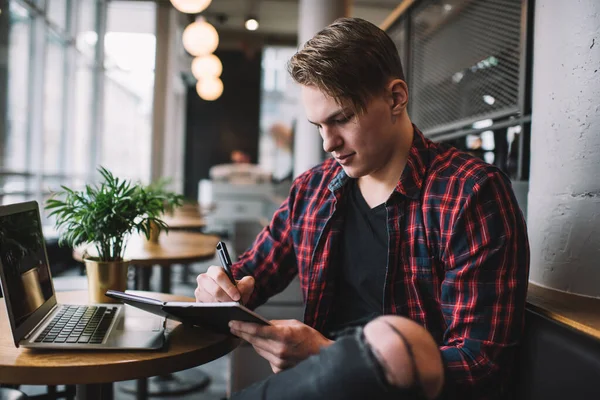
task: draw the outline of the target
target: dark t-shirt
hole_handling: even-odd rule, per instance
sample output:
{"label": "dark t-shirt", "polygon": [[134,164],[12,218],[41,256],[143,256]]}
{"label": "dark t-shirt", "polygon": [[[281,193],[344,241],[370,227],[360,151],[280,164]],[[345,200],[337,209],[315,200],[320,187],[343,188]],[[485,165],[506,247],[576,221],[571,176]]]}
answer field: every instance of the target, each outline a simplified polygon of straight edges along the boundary
{"label": "dark t-shirt", "polygon": [[327,330],[334,331],[352,326],[363,325],[383,312],[383,302],[385,278],[388,258],[388,247],[387,214],[385,204],[381,204],[371,209],[362,195],[355,178],[349,182],[349,195],[346,202],[344,224],[341,237],[340,250],[341,261],[337,272],[335,294],[332,311],[327,326]]}

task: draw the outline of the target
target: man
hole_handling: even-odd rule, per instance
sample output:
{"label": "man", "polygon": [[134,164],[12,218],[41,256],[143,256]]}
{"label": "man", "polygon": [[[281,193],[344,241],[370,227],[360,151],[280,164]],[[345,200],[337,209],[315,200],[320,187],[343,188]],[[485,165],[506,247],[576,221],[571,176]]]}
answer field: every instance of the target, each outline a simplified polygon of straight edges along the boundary
{"label": "man", "polygon": [[[306,305],[304,321],[274,321],[272,328],[237,322],[231,323],[231,332],[252,344],[258,353],[270,362],[276,375],[251,392],[267,398],[287,398],[268,388],[286,386],[302,392],[307,385],[292,385],[294,371],[301,370],[311,379],[311,368],[323,373],[327,368],[318,369],[318,362],[347,367],[337,368],[329,384],[356,390],[352,384],[358,366],[377,371],[391,387],[420,389],[422,397],[433,398],[440,393],[433,389],[445,378],[445,395],[464,399],[504,398],[509,389],[514,352],[522,331],[528,276],[529,255],[525,224],[507,177],[494,167],[446,145],[429,142],[411,122],[407,112],[408,92],[396,46],[382,30],[364,20],[347,18],[338,20],[314,36],[290,61],[289,72],[300,85],[307,117],[317,128],[323,140],[323,149],[333,157],[295,179],[289,196],[249,250],[233,266],[238,286],[233,286],[219,266],[198,277],[197,301],[241,301],[253,309],[286,287],[298,273]],[[445,372],[436,372],[436,361],[418,364],[430,350],[426,342],[417,343],[417,337],[429,337],[438,345]],[[348,344],[350,333],[333,342],[334,333],[365,326],[353,345],[366,345],[368,351],[337,351]],[[429,384],[414,376],[431,371]],[[366,354],[359,359],[343,358],[348,352]],[[404,316],[424,330],[420,333],[403,318],[391,316]],[[397,341],[390,347],[381,349],[379,341]],[[380,335],[366,335],[374,329],[382,331]],[[321,395],[329,388],[321,382]],[[328,398],[312,392],[314,398]]]}

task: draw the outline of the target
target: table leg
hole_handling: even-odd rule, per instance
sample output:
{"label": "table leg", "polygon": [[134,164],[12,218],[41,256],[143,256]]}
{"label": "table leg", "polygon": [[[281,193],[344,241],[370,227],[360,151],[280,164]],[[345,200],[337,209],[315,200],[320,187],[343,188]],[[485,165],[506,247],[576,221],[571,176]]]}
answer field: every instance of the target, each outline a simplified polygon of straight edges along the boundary
{"label": "table leg", "polygon": [[170,293],[171,291],[171,266],[169,265],[161,265],[161,290],[159,290],[163,293]]}
{"label": "table leg", "polygon": [[136,266],[136,290],[150,291],[150,282],[152,267]]}
{"label": "table leg", "polygon": [[136,400],[146,400],[148,397],[148,385],[147,378],[141,378],[136,381]]}
{"label": "table leg", "polygon": [[182,268],[181,281],[182,284],[189,284],[190,266],[189,264],[182,264]]}
{"label": "table leg", "polygon": [[105,383],[103,384],[81,384],[76,386],[76,400],[113,400],[113,383]]}

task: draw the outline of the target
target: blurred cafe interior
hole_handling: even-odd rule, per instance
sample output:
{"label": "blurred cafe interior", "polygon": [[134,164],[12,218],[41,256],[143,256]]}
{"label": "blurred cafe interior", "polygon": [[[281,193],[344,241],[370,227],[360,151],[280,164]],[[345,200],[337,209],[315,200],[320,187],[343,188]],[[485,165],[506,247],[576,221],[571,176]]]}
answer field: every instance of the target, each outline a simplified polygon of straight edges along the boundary
{"label": "blurred cafe interior", "polygon": [[[77,191],[101,181],[100,166],[135,185],[157,184],[182,198],[182,205],[164,215],[170,231],[151,246],[132,239],[125,287],[173,296],[164,299],[193,299],[197,275],[220,263],[213,247],[219,239],[227,243],[233,259],[248,248],[287,196],[293,178],[327,158],[320,136],[304,115],[298,87],[287,73],[287,62],[304,42],[339,16],[361,17],[383,28],[396,43],[410,93],[408,113],[427,138],[454,146],[500,168],[509,178],[528,227],[531,260],[525,329],[518,362],[517,397],[524,399],[600,399],[600,183],[600,1],[509,0],[0,0],[0,206],[37,200],[53,285],[58,297],[88,291],[89,274],[77,249],[60,243],[55,219],[43,205],[63,186]],[[119,367],[118,355],[107,356],[115,365],[88,364],[14,348],[4,303],[1,298],[0,391],[35,398],[149,398],[220,399],[272,374],[271,367],[249,344],[214,341],[214,347],[187,349],[143,357],[129,367]],[[268,319],[303,319],[305,305],[298,280],[257,310]],[[115,374],[99,379],[104,367]]]}

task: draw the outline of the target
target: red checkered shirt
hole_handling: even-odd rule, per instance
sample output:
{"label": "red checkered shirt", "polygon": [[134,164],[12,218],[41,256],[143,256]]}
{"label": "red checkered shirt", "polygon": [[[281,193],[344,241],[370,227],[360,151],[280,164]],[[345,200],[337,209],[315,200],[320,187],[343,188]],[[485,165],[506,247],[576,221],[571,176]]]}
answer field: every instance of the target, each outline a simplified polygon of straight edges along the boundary
{"label": "red checkered shirt", "polygon": [[[394,191],[386,203],[389,240],[388,261],[383,296],[383,314],[403,315],[423,325],[439,344],[453,398],[501,398],[509,384],[514,352],[522,333],[529,268],[529,249],[525,223],[507,177],[495,167],[445,144],[430,142],[415,126],[413,142],[405,169]],[[345,183],[350,179],[335,161],[331,159],[297,177],[288,197],[275,214],[269,226],[260,233],[254,243],[233,266],[235,276],[253,275],[257,285],[248,305],[254,308],[284,289],[298,274],[305,302],[304,323],[322,331],[333,304],[335,280],[333,271],[338,268],[340,235],[344,217],[338,205],[347,193]]]}

